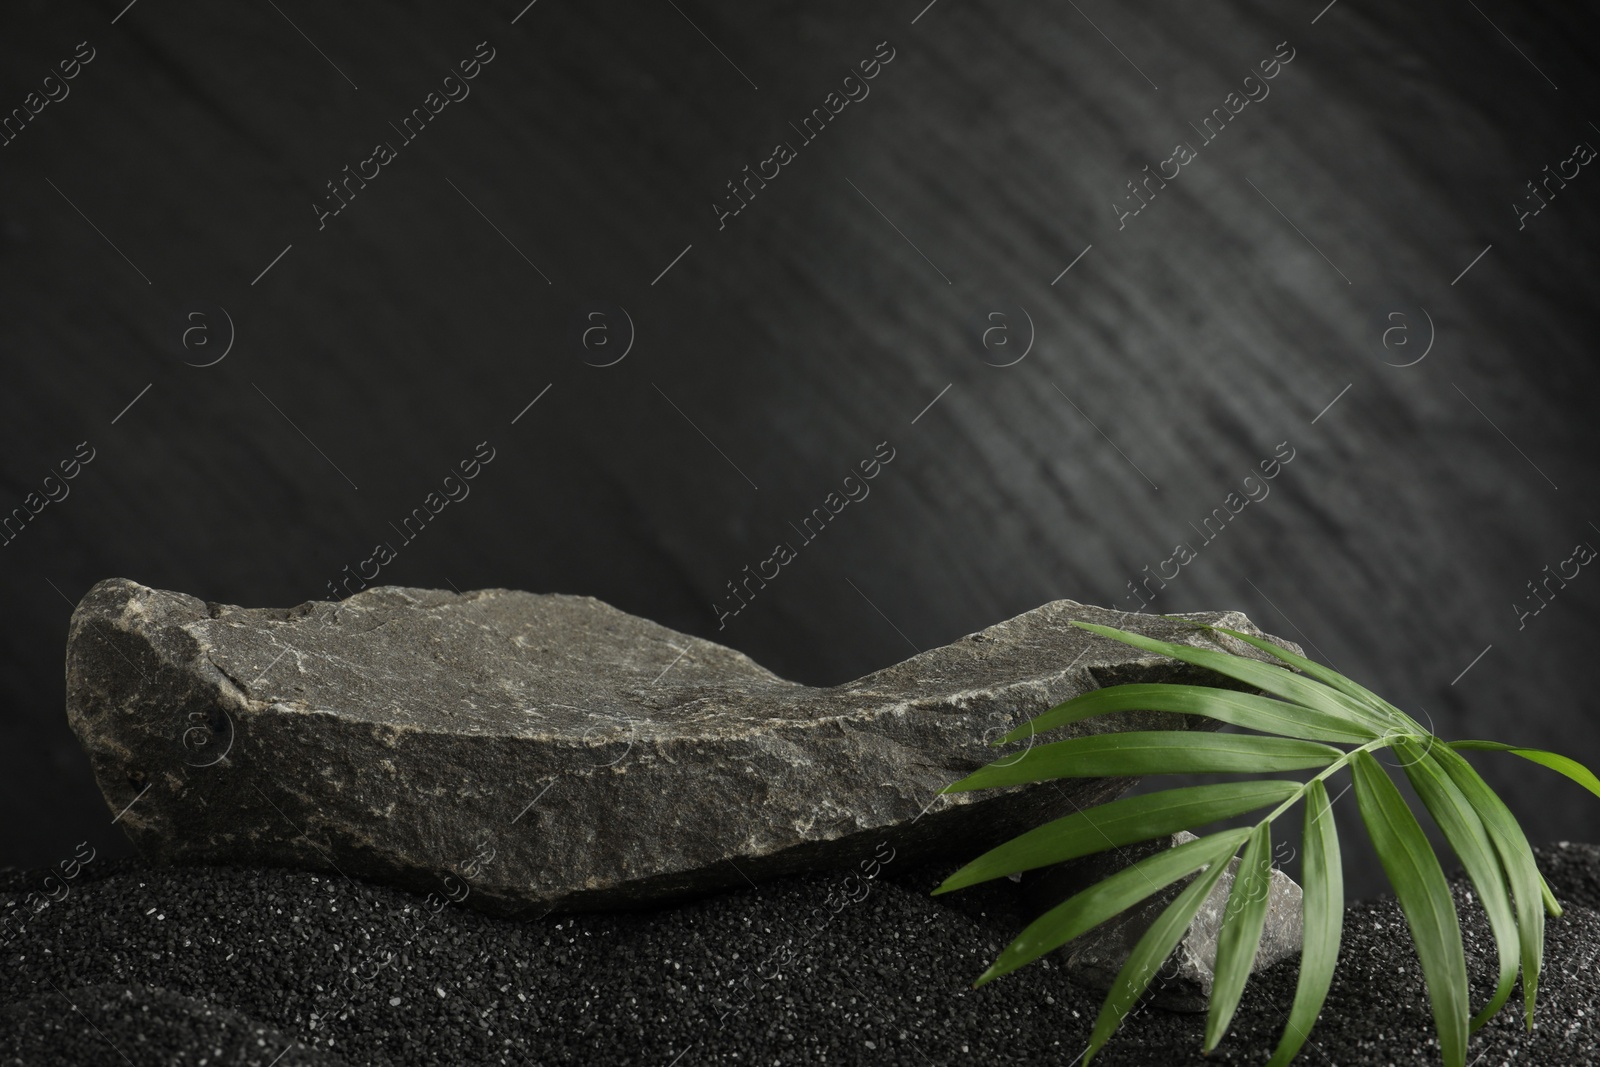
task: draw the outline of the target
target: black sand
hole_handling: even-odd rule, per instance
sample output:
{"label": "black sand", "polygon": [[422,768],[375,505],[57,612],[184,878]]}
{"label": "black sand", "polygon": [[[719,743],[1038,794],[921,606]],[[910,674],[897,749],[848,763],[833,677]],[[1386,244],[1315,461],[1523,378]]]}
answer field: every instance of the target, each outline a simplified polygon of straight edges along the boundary
{"label": "black sand", "polygon": [[[932,899],[926,893],[950,869],[885,869],[857,902],[840,873],[785,880],[652,914],[563,916],[520,922],[490,918],[453,903],[433,915],[422,897],[302,871],[148,867],[132,861],[95,861],[70,883],[68,895],[32,917],[0,952],[0,1056],[5,1064],[489,1064],[493,1063],[798,1064],[1070,1063],[1081,1053],[1100,998],[1073,985],[1053,962],[1037,963],[974,992],[968,987],[1018,927],[1009,883]],[[1575,1065],[1599,1062],[1600,847],[1562,844],[1541,851],[1541,865],[1568,911],[1549,923],[1537,1029],[1529,1034],[1509,1009],[1471,1040],[1469,1064]],[[1322,1065],[1437,1064],[1439,1057],[1412,947],[1395,903],[1386,897],[1349,908],[1340,968],[1328,1005],[1298,1063]],[[1094,1062],[1110,1065],[1265,1063],[1292,997],[1297,965],[1291,960],[1252,981],[1229,1037],[1209,1059],[1199,1054],[1203,1017],[1139,1010]],[[1481,915],[1458,887],[1477,1006],[1492,978],[1493,946]],[[8,912],[41,886],[45,872],[0,873],[0,902]]]}

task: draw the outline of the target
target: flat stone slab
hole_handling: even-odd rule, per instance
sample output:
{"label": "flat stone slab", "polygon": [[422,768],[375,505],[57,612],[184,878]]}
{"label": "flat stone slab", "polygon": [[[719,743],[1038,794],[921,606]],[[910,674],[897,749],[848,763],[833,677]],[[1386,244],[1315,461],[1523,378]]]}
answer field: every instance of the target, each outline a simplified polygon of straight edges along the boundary
{"label": "flat stone slab", "polygon": [[[935,797],[939,789],[998,757],[987,742],[1060,701],[1097,686],[1162,680],[1226,685],[1219,676],[1080,631],[1071,620],[1107,623],[1168,640],[1248,647],[1168,620],[1058,601],[841,686],[816,689],[780,679],[735,650],[629,615],[592,598],[493,589],[467,593],[388,587],[286,609],[243,609],[115,579],[96,584],[72,615],[67,656],[67,712],[115,819],[147,858],[161,862],[292,866],[378,880],[504,914],[639,907],[804,871],[887,862],[888,858],[967,858],[1054,817],[1113,798],[1132,782],[1124,778],[1047,783]],[[1132,713],[1080,724],[1072,730],[1209,728],[1208,721],[1162,713]],[[1238,612],[1189,616],[1258,634]]]}

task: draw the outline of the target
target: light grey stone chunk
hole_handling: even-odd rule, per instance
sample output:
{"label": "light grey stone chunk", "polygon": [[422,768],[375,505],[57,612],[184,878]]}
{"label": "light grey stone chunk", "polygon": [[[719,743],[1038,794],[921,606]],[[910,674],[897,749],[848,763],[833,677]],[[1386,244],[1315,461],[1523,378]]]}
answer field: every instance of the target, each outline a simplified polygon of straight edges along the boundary
{"label": "light grey stone chunk", "polygon": [[[1218,934],[1241,858],[1235,856],[1150,986],[1152,1003],[1172,1011],[1203,1012],[1208,1009],[1213,984]],[[1109,990],[1138,940],[1162,912],[1192,880],[1193,875],[1174,884],[1057,950],[1065,956],[1067,971],[1076,981],[1102,991]],[[1036,906],[1056,904],[1128,866],[1162,850],[1196,840],[1192,833],[1180,832],[1169,837],[1105,853],[1040,874],[1027,887]],[[1276,866],[1270,873],[1267,915],[1252,971],[1258,972],[1299,953],[1303,941],[1302,888]]]}
{"label": "light grey stone chunk", "polygon": [[[1218,676],[1078,630],[1070,620],[1097,621],[1180,642],[1245,645],[1157,617],[1125,614],[1060,600],[842,686],[815,689],[778,678],[735,650],[623,613],[593,598],[496,590],[458,593],[388,586],[289,609],[240,609],[115,579],[95,585],[72,615],[67,660],[68,715],[116,820],[148,858],[166,862],[280,865],[332,871],[455,896],[504,915],[643,906],[797,872],[895,859],[968,858],[1044,821],[1115,797],[1130,779],[1082,779],[934,797],[940,788],[1003,754],[986,743],[1056,703],[1099,685],[1167,680],[1225,684]],[[1081,724],[1052,737],[1112,729],[1209,728],[1204,719],[1136,712]],[[1257,633],[1238,612],[1192,616]]]}

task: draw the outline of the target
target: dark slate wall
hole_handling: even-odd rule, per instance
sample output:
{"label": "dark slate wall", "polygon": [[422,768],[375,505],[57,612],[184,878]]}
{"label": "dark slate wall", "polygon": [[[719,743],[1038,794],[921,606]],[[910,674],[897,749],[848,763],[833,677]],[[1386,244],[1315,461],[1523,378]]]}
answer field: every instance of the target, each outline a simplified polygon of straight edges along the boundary
{"label": "dark slate wall", "polygon": [[[0,109],[56,93],[0,151],[0,506],[63,491],[0,549],[3,631],[0,862],[51,864],[87,836],[108,849],[118,840],[63,718],[62,647],[70,606],[99,578],[119,575],[229,603],[286,606],[321,596],[388,542],[379,583],[578,592],[739,648],[782,674],[815,684],[844,680],[1058,597],[1136,608],[1129,581],[1174,568],[1149,610],[1238,609],[1410,707],[1448,736],[1502,736],[1600,762],[1600,731],[1588,678],[1600,578],[1582,566],[1535,616],[1528,586],[1600,538],[1594,463],[1597,370],[1589,355],[1600,178],[1570,159],[1579,141],[1597,145],[1593,16],[1566,5],[1309,3],[855,4],[535,4],[231,5],[11,4],[0,37]],[[1593,837],[1594,802],[1564,782],[1505,767],[1493,774],[1536,838]],[[409,542],[395,529],[483,441],[494,459]],[[810,542],[795,529],[884,441],[894,459]],[[409,142],[396,127],[476,51],[493,57]],[[797,556],[738,613],[727,588],[783,541]],[[782,140],[794,154],[735,216],[725,183],[763,165]],[[382,141],[394,154],[335,216],[325,183],[362,166]],[[1126,182],[1161,169],[1182,141],[1194,154],[1135,216]],[[1516,215],[1546,165],[1578,170],[1537,215]],[[800,121],[843,87],[858,94],[809,142]],[[1253,485],[1257,495],[1208,542],[1201,520]],[[43,479],[83,443],[94,458],[65,486]],[[92,58],[66,83],[42,81],[83,42]],[[893,56],[864,87],[842,79],[876,52]],[[1277,452],[1292,457],[1267,484],[1243,480]],[[1292,56],[1265,85],[1244,79],[1277,54]],[[1217,107],[1228,120],[1211,141],[1198,126]]]}

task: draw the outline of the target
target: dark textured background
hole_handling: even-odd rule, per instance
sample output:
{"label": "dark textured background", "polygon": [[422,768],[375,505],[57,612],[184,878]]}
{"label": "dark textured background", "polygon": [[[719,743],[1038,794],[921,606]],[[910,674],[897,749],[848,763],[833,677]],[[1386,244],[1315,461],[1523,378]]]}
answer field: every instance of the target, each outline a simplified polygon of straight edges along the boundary
{"label": "dark textured background", "polygon": [[[1481,3],[1264,3],[892,4],[536,3],[511,25],[522,5],[186,3],[104,4],[8,4],[0,23],[0,109],[12,109],[85,39],[97,56],[0,156],[0,507],[13,508],[85,439],[97,458],[0,553],[1,863],[52,865],[88,837],[108,856],[122,846],[63,718],[63,644],[70,607],[97,579],[117,575],[231,604],[291,606],[327,591],[485,439],[497,458],[382,574],[382,583],[578,592],[739,648],[781,673],[812,684],[842,681],[1058,597],[1128,607],[1126,583],[1161,558],[1283,441],[1296,459],[1152,604],[1154,611],[1238,608],[1457,736],[1502,736],[1600,763],[1591,667],[1600,579],[1587,568],[1521,631],[1513,603],[1584,539],[1599,546],[1591,325],[1600,179],[1587,168],[1520,232],[1511,204],[1581,139],[1596,144],[1594,5]],[[897,57],[771,185],[719,233],[711,202],[884,39]],[[885,439],[897,452],[871,489],[720,632],[713,602]],[[1296,58],[1147,208],[1119,231],[1111,201],[1180,139],[1284,39]],[[485,39],[496,59],[320,233],[310,204]],[[1594,813],[1575,786],[1487,763],[1535,840],[1593,837]],[[569,335],[575,312],[596,299],[627,308],[637,339],[622,363],[590,367]],[[237,341],[214,367],[224,328],[212,312],[213,348],[184,350],[172,325],[195,300],[227,309]],[[1006,313],[1014,346],[985,353],[973,323]],[[1037,329],[1026,359],[996,368],[1026,341],[1020,307]]]}

